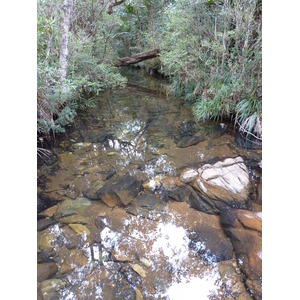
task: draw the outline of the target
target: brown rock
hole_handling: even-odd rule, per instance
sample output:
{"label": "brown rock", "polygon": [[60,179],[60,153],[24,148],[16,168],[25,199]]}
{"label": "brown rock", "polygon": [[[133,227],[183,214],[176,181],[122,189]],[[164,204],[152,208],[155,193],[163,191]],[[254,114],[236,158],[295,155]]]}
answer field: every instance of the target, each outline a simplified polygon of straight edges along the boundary
{"label": "brown rock", "polygon": [[129,204],[137,195],[141,188],[141,184],[133,176],[127,175],[120,178],[115,178],[117,179],[107,181],[107,184],[97,192],[98,198],[102,200],[106,204],[110,207],[121,206],[125,206]]}
{"label": "brown rock", "polygon": [[132,264],[131,266],[133,270],[137,273],[142,277],[146,277],[146,272],[142,267],[137,264]]}
{"label": "brown rock", "polygon": [[54,205],[56,206],[53,206],[45,210],[38,215],[42,216],[51,218],[54,215],[58,208],[58,205]]}
{"label": "brown rock", "polygon": [[81,235],[85,233],[89,236],[90,235],[90,231],[89,230],[86,226],[79,224],[69,224],[68,226],[72,229],[78,234]]}
{"label": "brown rock", "polygon": [[50,280],[46,280],[40,283],[40,287],[43,294],[47,293],[51,293],[59,290],[65,287],[65,283],[62,280],[58,279],[48,279]]}
{"label": "brown rock", "polygon": [[74,214],[76,215],[66,216],[68,217],[63,217],[58,221],[63,224],[77,223],[84,224],[88,224],[90,223],[88,219],[80,215]]}
{"label": "brown rock", "polygon": [[247,278],[248,286],[251,290],[256,300],[257,299],[261,299],[262,295],[262,246],[261,217],[260,213],[255,213],[248,211],[229,208],[221,212],[220,219],[224,230],[231,240],[235,250],[238,264],[241,270]]}
{"label": "brown rock", "polygon": [[[234,299],[245,300],[249,300],[253,299],[248,292],[243,284],[241,276],[237,273],[231,261],[227,260],[228,261],[223,261],[219,263],[218,264],[218,268],[220,275],[224,280],[222,282],[224,286],[224,287]],[[229,285],[226,283],[230,282],[230,284]]]}
{"label": "brown rock", "polygon": [[45,280],[50,278],[57,272],[58,268],[56,264],[52,262],[49,263],[37,264],[37,279],[40,283],[41,282]]}
{"label": "brown rock", "polygon": [[65,274],[69,273],[76,268],[78,268],[82,267],[88,263],[88,258],[84,256],[82,251],[81,250],[73,249],[73,250],[69,252],[69,254],[66,258],[61,267],[60,272],[61,274]]}
{"label": "brown rock", "polygon": [[38,248],[39,250],[43,250],[47,252],[50,252],[52,250],[54,246],[55,240],[54,234],[46,232],[45,231],[38,239]]}
{"label": "brown rock", "polygon": [[143,300],[143,296],[141,292],[138,288],[135,288],[136,296],[136,300]]}

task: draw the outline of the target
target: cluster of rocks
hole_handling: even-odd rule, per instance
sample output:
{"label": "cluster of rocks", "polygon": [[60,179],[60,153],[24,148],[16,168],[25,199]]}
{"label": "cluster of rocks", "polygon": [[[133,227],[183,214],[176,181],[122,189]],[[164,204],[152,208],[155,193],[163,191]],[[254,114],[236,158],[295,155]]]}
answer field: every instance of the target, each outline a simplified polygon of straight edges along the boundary
{"label": "cluster of rocks", "polygon": [[[178,225],[187,228],[189,242],[189,247],[195,250],[203,260],[209,259],[219,264],[219,272],[227,275],[236,283],[233,292],[243,299],[250,299],[242,280],[255,299],[262,299],[262,274],[261,270],[262,254],[262,222],[261,213],[257,213],[246,210],[250,191],[250,181],[248,171],[242,157],[227,158],[214,164],[206,164],[197,169],[185,169],[179,177],[157,177],[143,183],[128,175],[122,177],[114,176],[96,182],[83,192],[83,197],[70,197],[43,211],[39,215],[44,218],[38,221],[38,229],[41,233],[38,240],[38,250],[41,260],[38,266],[38,295],[55,293],[66,286],[64,280],[54,278],[59,271],[59,277],[70,273],[76,264],[80,267],[86,266],[88,260],[79,249],[85,245],[82,236],[87,237],[89,241],[99,244],[103,243],[102,239],[97,239],[92,231],[101,232],[110,228],[104,218],[105,214],[99,215],[94,222],[78,213],[79,208],[89,207],[92,200],[99,200],[109,208],[124,208],[130,214],[147,218],[151,220],[159,220],[170,212],[174,215],[179,214],[176,218]],[[138,282],[147,276],[147,268],[151,268],[151,262],[144,257],[140,257],[126,244],[120,243],[108,252],[111,260],[125,265],[120,270],[127,282],[134,279]],[[72,259],[67,260],[58,268],[56,263],[50,258],[57,244],[65,246],[66,251],[72,251]],[[46,231],[58,223],[63,227],[61,242],[51,230]],[[137,285],[134,295],[137,299],[142,299],[141,285]],[[166,197],[175,201],[167,201],[153,192],[161,190]],[[228,261],[234,261],[236,257],[236,269]],[[74,257],[78,257],[75,264],[73,263]],[[205,245],[205,249],[198,246]]]}

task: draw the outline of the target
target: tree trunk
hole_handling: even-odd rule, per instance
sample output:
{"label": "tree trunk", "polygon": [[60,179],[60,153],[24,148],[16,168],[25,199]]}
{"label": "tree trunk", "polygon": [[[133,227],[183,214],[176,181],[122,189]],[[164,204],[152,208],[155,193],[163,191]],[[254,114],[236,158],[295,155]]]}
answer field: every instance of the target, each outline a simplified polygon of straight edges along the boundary
{"label": "tree trunk", "polygon": [[137,63],[142,61],[156,57],[157,57],[160,51],[159,49],[155,49],[149,51],[143,52],[127,57],[119,58],[119,64],[116,66],[124,66]]}
{"label": "tree trunk", "polygon": [[71,11],[72,4],[73,0],[63,0],[62,15],[61,28],[60,49],[60,64],[59,68],[60,78],[61,82],[65,79],[67,74],[68,60],[68,37],[70,21]]}

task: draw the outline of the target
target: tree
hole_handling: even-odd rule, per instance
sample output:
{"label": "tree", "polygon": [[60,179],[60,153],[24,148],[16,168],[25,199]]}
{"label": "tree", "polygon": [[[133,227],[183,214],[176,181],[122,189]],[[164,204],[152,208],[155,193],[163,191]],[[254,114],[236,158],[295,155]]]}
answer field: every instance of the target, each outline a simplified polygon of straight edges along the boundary
{"label": "tree", "polygon": [[68,61],[68,39],[70,20],[71,13],[71,9],[73,4],[73,0],[63,0],[62,13],[60,43],[60,63],[59,67],[60,79],[62,83],[66,77],[67,73]]}

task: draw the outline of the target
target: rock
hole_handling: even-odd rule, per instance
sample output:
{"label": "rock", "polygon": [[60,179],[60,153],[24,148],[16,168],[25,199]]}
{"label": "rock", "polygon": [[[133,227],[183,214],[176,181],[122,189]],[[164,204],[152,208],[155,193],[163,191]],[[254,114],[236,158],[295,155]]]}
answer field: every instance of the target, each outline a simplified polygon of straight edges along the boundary
{"label": "rock", "polygon": [[137,272],[132,269],[130,265],[126,264],[125,265],[125,266],[120,269],[120,272],[124,277],[129,284],[134,286],[138,286],[140,285],[142,281],[140,276]]}
{"label": "rock", "polygon": [[61,229],[61,235],[63,238],[64,243],[67,249],[70,250],[76,248],[81,248],[83,247],[85,242],[84,239],[82,239],[81,235],[76,234],[69,226],[66,226]]}
{"label": "rock", "polygon": [[206,223],[206,226],[204,227],[195,226],[194,230],[189,234],[189,238],[191,241],[190,246],[199,253],[201,257],[204,261],[213,262],[218,262],[226,260],[232,259],[233,255],[233,248],[231,243],[229,239],[224,235],[220,234],[220,230],[212,227],[208,227]]}
{"label": "rock", "polygon": [[84,197],[85,197],[92,200],[98,200],[99,198],[97,194],[97,193],[104,185],[104,181],[100,180],[100,181],[93,182],[89,189],[84,192]]}
{"label": "rock", "polygon": [[225,232],[231,240],[235,251],[239,267],[243,273],[247,278],[246,284],[251,291],[256,299],[261,299],[262,295],[262,234],[261,230],[262,226],[261,214],[244,210],[227,208],[220,213],[220,220]]}
{"label": "rock", "polygon": [[137,195],[141,188],[141,183],[139,182],[133,177],[129,175],[120,178],[114,179],[109,180],[106,185],[97,192],[98,199],[101,199],[104,203],[110,207],[121,206],[125,206],[129,204]]}
{"label": "rock", "polygon": [[137,288],[135,288],[136,298],[136,300],[143,300],[143,296],[139,289]]}
{"label": "rock", "polygon": [[76,149],[78,149],[88,147],[92,145],[92,143],[86,142],[78,142],[80,143],[76,143],[72,144],[72,147]]}
{"label": "rock", "polygon": [[44,219],[41,219],[37,221],[37,230],[40,231],[41,231],[49,227],[50,226],[55,224],[56,222],[55,220],[48,218]]}
{"label": "rock", "polygon": [[54,205],[56,206],[53,206],[47,209],[40,213],[39,214],[40,216],[49,217],[49,218],[53,217],[53,216],[57,210],[58,209],[58,205]]}
{"label": "rock", "polygon": [[88,224],[90,223],[88,219],[80,215],[75,214],[77,215],[66,216],[68,217],[63,217],[58,221],[62,224],[78,223],[83,224]]}
{"label": "rock", "polygon": [[176,226],[180,227],[181,225],[187,232],[187,236],[190,240],[189,247],[199,254],[203,261],[211,263],[231,259],[233,256],[233,249],[231,241],[226,235],[223,230],[218,216],[205,213],[191,208],[184,202],[168,202],[167,207],[168,216],[170,214],[175,221]]}
{"label": "rock", "polygon": [[80,268],[84,266],[88,263],[88,259],[85,255],[84,257],[83,251],[82,251],[78,249],[73,249],[73,250],[69,252],[69,254],[66,258],[61,267],[60,272],[61,275],[67,274],[71,272],[76,268]]}
{"label": "rock", "polygon": [[72,229],[78,234],[81,235],[85,233],[87,234],[88,237],[90,235],[90,231],[89,230],[86,226],[79,224],[69,224],[68,226]]}
{"label": "rock", "polygon": [[155,190],[160,188],[161,186],[161,176],[157,176],[151,179],[152,180],[147,181],[142,185],[144,189],[144,190],[151,191],[151,192]]}
{"label": "rock", "polygon": [[199,177],[193,181],[192,186],[200,192],[200,196],[203,201],[206,202],[220,210],[227,206],[245,208],[246,206],[246,202],[248,198],[250,190],[250,185],[249,174],[242,158],[238,157],[236,158],[228,158],[223,161],[218,162],[213,165],[207,164],[198,169]]}
{"label": "rock", "polygon": [[[244,284],[243,284],[241,276],[237,273],[231,261],[227,260],[228,261],[223,261],[219,263],[218,264],[218,270],[220,274],[221,278],[226,279],[221,281],[223,286],[234,299],[241,300],[249,300],[253,299],[250,295],[248,291],[246,289]],[[230,282],[230,284],[227,283]]]}
{"label": "rock", "polygon": [[152,265],[152,263],[147,259],[143,257],[139,259],[141,260],[140,261],[147,267],[150,268]]}
{"label": "rock", "polygon": [[65,195],[69,198],[74,200],[80,195],[80,191],[79,189],[75,187],[72,187],[68,189],[65,193]]}
{"label": "rock", "polygon": [[37,264],[37,280],[40,282],[44,281],[47,279],[51,278],[58,270],[58,268],[56,264],[52,262],[49,263]]}
{"label": "rock", "polygon": [[180,148],[185,148],[190,146],[195,145],[205,140],[204,136],[185,136],[177,142],[177,146]]}
{"label": "rock", "polygon": [[165,201],[162,199],[158,198],[154,195],[145,194],[141,194],[134,199],[126,209],[127,212],[133,215],[137,216],[141,216],[145,218],[147,218],[151,220],[160,220],[165,213]]}
{"label": "rock", "polygon": [[40,287],[43,294],[48,293],[46,294],[51,293],[57,291],[64,288],[65,287],[65,283],[62,280],[58,279],[48,279],[50,280],[46,280],[42,282],[41,281]]}
{"label": "rock", "polygon": [[142,267],[137,264],[131,264],[132,269],[142,277],[146,277],[146,272]]}
{"label": "rock", "polygon": [[55,241],[55,237],[54,234],[45,232],[47,233],[43,233],[38,239],[38,248],[39,250],[43,250],[47,252],[51,252],[52,248],[53,249]]}
{"label": "rock", "polygon": [[196,170],[192,169],[187,169],[183,171],[180,176],[180,181],[184,183],[189,183],[193,181],[198,176],[198,172]]}
{"label": "rock", "polygon": [[262,205],[262,178],[261,176],[259,183],[258,182],[257,193],[257,198],[256,203]]}
{"label": "rock", "polygon": [[68,199],[62,202],[58,208],[54,216],[54,219],[58,220],[59,219],[62,217],[71,215],[76,213],[78,209],[84,208],[89,206],[91,205],[91,201],[89,199],[82,197],[81,197],[74,200],[72,200]]}

